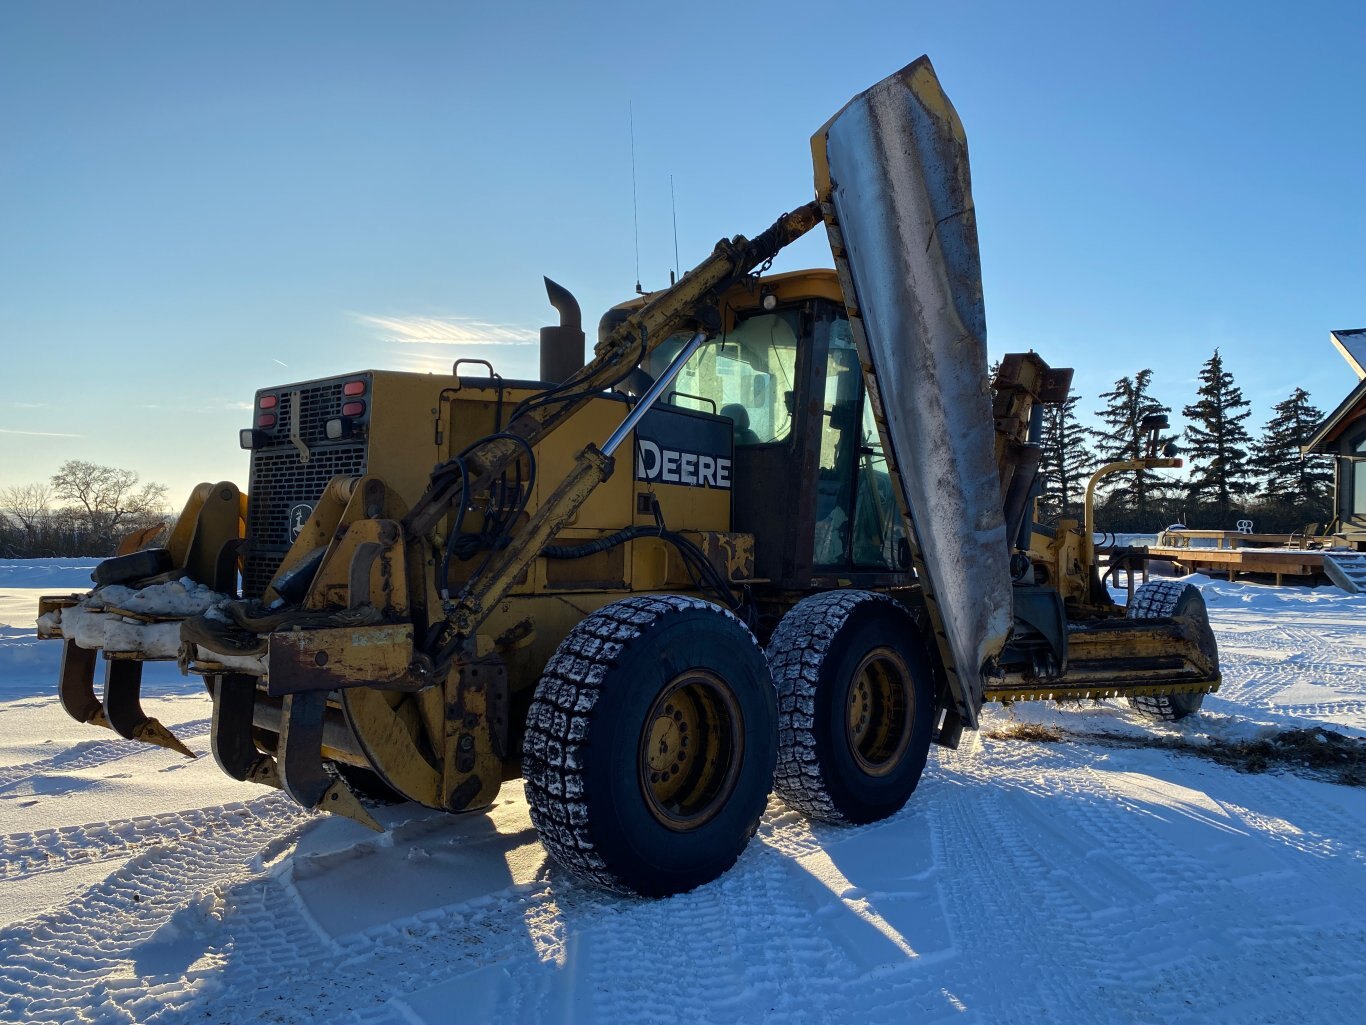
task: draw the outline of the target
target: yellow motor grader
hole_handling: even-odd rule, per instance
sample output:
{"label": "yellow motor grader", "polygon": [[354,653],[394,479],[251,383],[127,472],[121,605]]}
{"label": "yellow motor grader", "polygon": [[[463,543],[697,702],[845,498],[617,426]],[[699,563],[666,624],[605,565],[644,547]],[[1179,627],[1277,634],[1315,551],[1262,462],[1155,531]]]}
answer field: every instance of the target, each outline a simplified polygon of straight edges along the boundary
{"label": "yellow motor grader", "polygon": [[[1189,713],[1219,681],[1217,652],[1197,589],[1169,582],[1146,585],[1122,608],[1101,584],[1089,535],[1069,521],[1045,533],[1031,523],[1042,405],[1065,399],[1071,376],[1030,353],[1007,356],[989,383],[975,224],[963,129],[925,57],[853,100],[813,138],[817,196],[752,239],[732,237],[674,285],[608,312],[587,365],[577,303],[562,287],[546,282],[562,323],[543,330],[541,381],[512,380],[459,362],[444,376],[371,370],[259,390],[241,444],[251,452],[248,493],[229,483],[199,486],[165,547],[123,554],[99,565],[90,595],[43,598],[39,633],[63,640],[60,700],[76,719],[189,753],[138,701],[142,662],[168,658],[204,678],[213,699],[211,751],[228,775],[284,789],[301,804],[376,824],[356,791],[381,790],[452,813],[488,808],[504,781],[522,776],[534,825],[553,859],[583,879],[649,896],[683,891],[725,872],[751,837],[771,791],[810,817],[862,824],[897,812],[916,788],[932,743],[954,746],[988,700],[1127,696],[1165,718]],[[837,269],[768,275],[771,259],[794,238],[823,222]],[[102,698],[93,687],[99,650],[106,666]]]}

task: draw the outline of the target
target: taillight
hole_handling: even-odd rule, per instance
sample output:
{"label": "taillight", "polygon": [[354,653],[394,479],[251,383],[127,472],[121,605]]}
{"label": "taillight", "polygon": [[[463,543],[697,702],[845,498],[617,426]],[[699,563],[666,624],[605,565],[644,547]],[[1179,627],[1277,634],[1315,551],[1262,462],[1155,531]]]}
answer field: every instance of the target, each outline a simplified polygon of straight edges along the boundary
{"label": "taillight", "polygon": [[343,404],[341,408],[341,413],[345,416],[352,417],[356,417],[364,415],[366,407],[364,401],[351,401]]}
{"label": "taillight", "polygon": [[347,381],[343,387],[343,395],[348,397],[365,395],[366,391],[366,382],[363,380]]}
{"label": "taillight", "polygon": [[274,395],[264,395],[259,397],[258,402],[258,408],[262,410],[268,410],[276,408],[278,404],[278,397]]}
{"label": "taillight", "polygon": [[255,425],[259,428],[270,428],[274,426],[276,422],[276,415],[269,413],[258,414]]}

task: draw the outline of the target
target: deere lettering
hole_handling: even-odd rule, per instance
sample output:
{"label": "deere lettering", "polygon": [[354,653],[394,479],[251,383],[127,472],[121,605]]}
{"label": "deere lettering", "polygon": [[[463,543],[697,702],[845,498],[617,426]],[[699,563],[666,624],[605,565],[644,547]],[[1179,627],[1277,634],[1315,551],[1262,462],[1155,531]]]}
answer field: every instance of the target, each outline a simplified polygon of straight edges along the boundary
{"label": "deere lettering", "polygon": [[684,451],[663,447],[649,439],[639,438],[637,442],[636,479],[730,490],[731,459],[727,457]]}

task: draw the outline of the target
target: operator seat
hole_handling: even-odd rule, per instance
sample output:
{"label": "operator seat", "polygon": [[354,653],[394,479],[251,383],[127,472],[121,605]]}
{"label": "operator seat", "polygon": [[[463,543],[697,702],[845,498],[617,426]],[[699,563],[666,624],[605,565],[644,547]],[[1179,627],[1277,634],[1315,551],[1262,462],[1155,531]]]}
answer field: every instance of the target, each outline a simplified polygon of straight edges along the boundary
{"label": "operator seat", "polygon": [[734,443],[738,446],[758,445],[762,443],[760,437],[750,428],[748,413],[745,407],[739,403],[731,403],[720,408],[720,415],[732,419]]}

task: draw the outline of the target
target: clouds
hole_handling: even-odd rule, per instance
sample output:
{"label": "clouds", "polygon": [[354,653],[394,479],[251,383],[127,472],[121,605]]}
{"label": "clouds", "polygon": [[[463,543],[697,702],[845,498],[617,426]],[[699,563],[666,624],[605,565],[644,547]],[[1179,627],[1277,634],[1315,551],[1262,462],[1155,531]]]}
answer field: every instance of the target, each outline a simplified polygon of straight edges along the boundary
{"label": "clouds", "polygon": [[84,438],[82,434],[51,432],[19,430],[0,428],[0,434],[42,437],[71,438]]}
{"label": "clouds", "polygon": [[463,317],[388,317],[363,314],[352,314],[359,322],[377,330],[385,340],[402,344],[477,346],[527,346],[535,343],[539,336],[537,330],[510,325],[494,323]]}
{"label": "clouds", "polygon": [[452,361],[461,356],[496,359],[503,374],[534,376],[537,357],[538,330],[515,325],[489,322],[467,317],[409,316],[381,316],[352,313],[354,320],[378,333],[381,339],[394,346],[385,363],[393,369],[429,373],[451,373]]}

